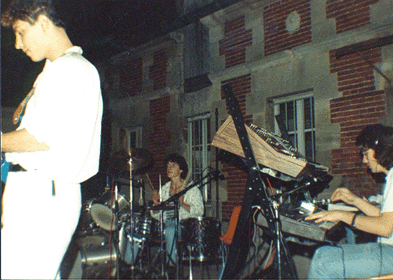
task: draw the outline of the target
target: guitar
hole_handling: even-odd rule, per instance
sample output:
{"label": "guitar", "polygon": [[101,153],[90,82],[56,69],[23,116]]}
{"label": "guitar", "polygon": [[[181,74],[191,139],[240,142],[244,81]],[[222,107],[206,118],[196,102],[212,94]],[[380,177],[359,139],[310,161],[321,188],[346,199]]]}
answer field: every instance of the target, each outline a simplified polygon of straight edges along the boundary
{"label": "guitar", "polygon": [[5,183],[6,183],[8,174],[10,167],[10,163],[5,160],[5,156],[4,153],[1,153],[1,181]]}

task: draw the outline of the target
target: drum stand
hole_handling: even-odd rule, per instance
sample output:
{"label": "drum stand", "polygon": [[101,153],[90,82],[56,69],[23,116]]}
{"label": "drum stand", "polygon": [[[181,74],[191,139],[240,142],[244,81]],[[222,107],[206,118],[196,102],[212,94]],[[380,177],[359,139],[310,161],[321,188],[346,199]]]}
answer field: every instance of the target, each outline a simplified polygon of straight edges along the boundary
{"label": "drum stand", "polygon": [[171,210],[175,209],[175,214],[176,220],[175,227],[175,231],[173,243],[173,246],[176,246],[177,252],[177,259],[175,260],[176,264],[176,279],[179,279],[179,272],[180,258],[178,242],[179,238],[179,234],[178,230],[179,226],[178,211],[178,203],[175,202],[176,207],[172,208],[171,206],[162,206],[168,203],[166,202],[173,201],[172,199],[168,200],[156,206],[152,206],[150,210],[160,210],[160,248],[158,253],[151,262],[147,273],[151,276],[154,272],[154,266],[156,263],[158,256],[160,259],[160,269],[158,273],[158,277],[164,279],[168,279],[167,262],[167,254],[170,259],[172,257],[168,253],[164,245],[164,211]]}
{"label": "drum stand", "polygon": [[[175,229],[174,242],[173,240],[171,251],[172,251],[175,246],[176,248],[176,260],[172,260],[177,262],[176,265],[176,279],[179,279],[179,269],[181,258],[180,260],[179,243],[178,245],[179,237],[179,207],[180,207],[178,198],[174,200],[175,206],[175,218],[176,220],[175,225]],[[169,256],[170,258],[172,257],[170,256]]]}
{"label": "drum stand", "polygon": [[160,212],[160,248],[158,252],[153,259],[149,264],[149,269],[148,267],[147,274],[151,277],[154,273],[155,264],[157,263],[157,258],[159,257],[160,264],[160,268],[158,273],[158,279],[162,278],[163,279],[168,279],[167,274],[165,268],[165,263],[166,251],[164,247],[164,237],[163,233],[164,229],[163,224],[163,210],[159,210]]}
{"label": "drum stand", "polygon": [[187,248],[189,252],[189,280],[193,280],[192,265],[192,251],[194,250],[194,246],[192,245],[187,245]]}
{"label": "drum stand", "polygon": [[161,264],[160,277],[164,277],[166,273],[165,266],[166,255],[166,251],[164,247],[164,227],[163,210],[160,210],[160,248]]}
{"label": "drum stand", "polygon": [[115,195],[114,206],[112,210],[113,212],[115,226],[114,233],[114,242],[119,246],[114,246],[110,245],[110,248],[114,247],[116,251],[117,260],[116,263],[116,273],[117,279],[120,279],[119,269],[120,251],[120,241],[119,236],[118,217],[119,212],[118,193],[118,186],[116,182],[115,187]]}
{"label": "drum stand", "polygon": [[[130,267],[132,280],[135,276],[135,264],[136,260],[134,250],[134,246],[138,246],[137,243],[136,237],[134,236],[135,230],[134,220],[133,197],[134,194],[133,189],[132,159],[132,155],[129,155],[130,157],[128,162],[130,171],[129,175],[130,177],[130,198],[129,202],[130,206],[130,215],[129,219],[130,227],[130,233],[125,232],[127,238],[131,245],[131,251],[130,249],[131,257],[131,263]],[[118,188],[116,183],[115,196],[115,206],[113,210],[115,217],[115,221],[118,221]],[[115,230],[116,234],[116,241],[118,245],[116,248],[120,253],[121,247],[119,236],[119,230],[117,224]],[[127,226],[128,219],[126,218],[123,223],[123,227]],[[119,274],[119,269],[117,266],[117,271]],[[119,256],[118,259],[124,259]],[[117,262],[118,267],[120,262]],[[118,273],[117,277],[120,279]]]}

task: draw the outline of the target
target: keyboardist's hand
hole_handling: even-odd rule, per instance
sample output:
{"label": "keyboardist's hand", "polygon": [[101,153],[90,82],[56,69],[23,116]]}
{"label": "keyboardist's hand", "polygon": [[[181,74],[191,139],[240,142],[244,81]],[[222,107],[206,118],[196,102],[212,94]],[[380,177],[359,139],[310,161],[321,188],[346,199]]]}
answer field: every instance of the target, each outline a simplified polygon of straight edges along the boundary
{"label": "keyboardist's hand", "polygon": [[331,210],[329,211],[323,211],[316,213],[310,215],[305,218],[306,221],[313,221],[318,224],[318,223],[327,222],[334,222],[341,221],[346,223],[350,225],[352,223],[352,219],[354,214],[353,212],[337,210]]}
{"label": "keyboardist's hand", "polygon": [[331,201],[334,202],[342,201],[343,202],[349,205],[355,205],[357,199],[362,199],[356,195],[349,190],[345,188],[337,188],[333,193],[331,197]]}

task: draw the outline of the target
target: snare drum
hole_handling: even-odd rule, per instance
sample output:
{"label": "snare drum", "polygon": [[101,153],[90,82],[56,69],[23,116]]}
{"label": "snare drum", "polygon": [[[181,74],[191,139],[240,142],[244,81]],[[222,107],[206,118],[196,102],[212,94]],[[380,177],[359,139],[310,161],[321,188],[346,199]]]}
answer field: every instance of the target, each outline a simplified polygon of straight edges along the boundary
{"label": "snare drum", "polygon": [[189,259],[191,254],[191,260],[199,261],[199,262],[215,260],[219,251],[220,246],[220,242],[219,238],[221,233],[221,227],[220,222],[218,219],[211,217],[202,218],[201,216],[197,218],[191,218],[181,221],[182,231],[182,239],[185,243],[189,252],[185,255],[185,259]]}
{"label": "snare drum", "polygon": [[151,219],[147,217],[134,216],[132,220],[133,222],[134,229],[135,230],[131,231],[130,214],[124,214],[121,219],[121,226],[119,232],[119,244],[120,256],[125,263],[129,264],[133,264],[140,259],[141,254],[145,247],[146,243],[151,237]]}

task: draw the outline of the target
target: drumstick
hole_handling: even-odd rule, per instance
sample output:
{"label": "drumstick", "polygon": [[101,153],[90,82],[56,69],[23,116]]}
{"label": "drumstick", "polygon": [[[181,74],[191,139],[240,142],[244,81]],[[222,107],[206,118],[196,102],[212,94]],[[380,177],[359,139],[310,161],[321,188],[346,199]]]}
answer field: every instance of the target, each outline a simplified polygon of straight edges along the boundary
{"label": "drumstick", "polygon": [[159,174],[159,202],[163,201],[162,200],[161,193],[161,174]]}
{"label": "drumstick", "polygon": [[155,190],[153,185],[149,177],[148,173],[146,173],[146,176],[149,182],[150,186],[153,192]]}

